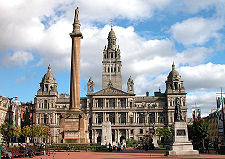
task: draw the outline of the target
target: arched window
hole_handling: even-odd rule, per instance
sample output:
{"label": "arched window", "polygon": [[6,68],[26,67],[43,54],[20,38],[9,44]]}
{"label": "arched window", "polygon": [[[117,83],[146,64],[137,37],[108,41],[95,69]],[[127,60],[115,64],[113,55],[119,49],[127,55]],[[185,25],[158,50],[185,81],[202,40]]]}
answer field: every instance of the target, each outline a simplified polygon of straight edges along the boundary
{"label": "arched window", "polygon": [[48,92],[48,85],[45,85],[45,91]]}
{"label": "arched window", "polygon": [[113,72],[113,67],[111,67],[111,72]]}
{"label": "arched window", "polygon": [[111,58],[113,58],[113,53],[111,53]]}
{"label": "arched window", "polygon": [[132,91],[133,87],[132,89],[132,85],[129,85],[129,90]]}
{"label": "arched window", "polygon": [[110,68],[108,66],[108,72],[110,72]]}

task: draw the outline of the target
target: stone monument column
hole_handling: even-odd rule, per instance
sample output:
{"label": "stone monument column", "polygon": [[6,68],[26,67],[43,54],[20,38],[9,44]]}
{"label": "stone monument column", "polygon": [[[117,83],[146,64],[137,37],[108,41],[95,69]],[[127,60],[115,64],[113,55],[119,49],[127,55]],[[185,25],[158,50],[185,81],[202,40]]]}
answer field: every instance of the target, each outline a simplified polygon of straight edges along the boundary
{"label": "stone monument column", "polygon": [[62,116],[62,120],[60,120],[60,132],[63,138],[63,142],[66,143],[78,143],[87,144],[89,143],[88,132],[88,119],[87,115],[82,112],[81,113],[80,104],[80,41],[83,37],[81,32],[80,31],[80,24],[78,18],[79,11],[77,6],[75,10],[75,16],[73,26],[73,30],[71,34],[70,32],[70,37],[72,38],[72,42],[71,63],[71,67],[70,88],[70,106],[68,111]]}
{"label": "stone monument column", "polygon": [[75,11],[75,16],[73,26],[73,30],[71,34],[70,32],[70,36],[72,39],[72,44],[71,63],[71,70],[70,89],[70,109],[74,110],[75,111],[80,111],[80,39],[84,38],[83,37],[81,32],[80,31],[80,23],[78,19],[78,15],[79,13],[78,6]]}

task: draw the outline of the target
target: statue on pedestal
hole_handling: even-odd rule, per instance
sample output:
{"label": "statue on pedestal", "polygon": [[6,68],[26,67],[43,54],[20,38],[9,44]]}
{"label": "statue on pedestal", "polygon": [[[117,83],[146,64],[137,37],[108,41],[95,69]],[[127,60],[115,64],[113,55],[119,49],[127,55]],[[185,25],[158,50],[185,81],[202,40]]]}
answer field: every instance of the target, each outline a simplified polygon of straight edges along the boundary
{"label": "statue on pedestal", "polygon": [[181,106],[180,99],[178,96],[176,99],[175,108],[174,121],[183,121],[182,116]]}

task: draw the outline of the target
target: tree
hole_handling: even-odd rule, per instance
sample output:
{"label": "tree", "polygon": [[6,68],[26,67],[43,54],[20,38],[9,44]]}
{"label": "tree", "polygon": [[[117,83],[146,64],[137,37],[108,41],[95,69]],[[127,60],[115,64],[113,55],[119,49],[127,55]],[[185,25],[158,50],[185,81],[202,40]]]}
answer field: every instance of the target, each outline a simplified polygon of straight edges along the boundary
{"label": "tree", "polygon": [[9,147],[9,143],[11,139],[13,136],[14,127],[11,125],[10,125],[6,122],[4,122],[1,126],[1,133],[6,140],[7,140],[8,144]]}
{"label": "tree", "polygon": [[202,120],[198,121],[194,121],[193,124],[194,125],[188,125],[188,135],[190,140],[192,140],[194,149],[200,150],[198,149],[202,147],[203,147],[204,140],[209,136],[210,132],[209,125]]}
{"label": "tree", "polygon": [[130,139],[126,141],[126,147],[134,147],[135,144],[138,145],[138,141],[133,139]]}
{"label": "tree", "polygon": [[169,143],[171,138],[172,138],[174,129],[172,128],[169,129],[168,127],[164,128],[166,127],[162,128],[157,128],[156,133],[157,137],[158,135],[160,139],[162,136],[164,139],[163,144],[163,148],[164,146],[164,145]]}
{"label": "tree", "polygon": [[27,125],[28,126],[24,126],[22,131],[22,135],[26,138],[31,137],[31,127]]}
{"label": "tree", "polygon": [[30,136],[32,140],[33,143],[35,141],[33,140],[35,136],[36,137],[37,137],[39,133],[39,131],[38,126],[34,125],[32,125],[31,127],[30,125],[30,130],[31,132]]}
{"label": "tree", "polygon": [[16,138],[16,142],[18,138],[21,134],[22,136],[22,131],[20,126],[16,126],[14,129],[13,134]]}

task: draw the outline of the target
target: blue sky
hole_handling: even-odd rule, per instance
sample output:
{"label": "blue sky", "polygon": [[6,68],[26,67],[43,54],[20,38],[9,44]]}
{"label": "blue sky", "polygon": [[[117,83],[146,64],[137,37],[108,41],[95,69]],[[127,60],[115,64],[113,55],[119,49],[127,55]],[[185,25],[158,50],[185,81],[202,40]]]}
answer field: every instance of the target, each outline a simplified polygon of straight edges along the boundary
{"label": "blue sky", "polygon": [[0,10],[2,14],[0,16],[0,70],[1,76],[0,95],[8,97],[18,96],[21,101],[26,102],[34,99],[43,75],[46,73],[48,64],[52,65],[52,71],[57,81],[59,93],[69,93],[71,40],[69,34],[72,30],[72,26],[75,6],[79,6],[80,13],[79,17],[84,38],[81,44],[81,96],[85,96],[87,90],[86,85],[87,80],[91,76],[95,83],[95,90],[101,89],[101,68],[102,52],[107,42],[107,37],[110,30],[110,20],[112,19],[114,24],[114,28],[117,38],[117,44],[120,45],[122,61],[122,66],[123,90],[126,91],[126,82],[131,74],[135,82],[135,93],[138,95],[144,95],[147,90],[152,94],[160,87],[164,92],[166,78],[171,68],[172,61],[175,61],[176,67],[184,81],[184,85],[188,93],[187,98],[190,117],[190,110],[196,103],[202,110],[203,115],[208,114],[215,106],[216,93],[221,86],[225,89],[224,78],[225,80],[225,49],[224,45],[225,41],[224,34],[225,36],[225,1],[223,0],[150,0],[112,0],[108,1],[100,0],[78,0],[74,2],[73,0],[46,0],[34,0],[30,1],[26,0],[2,0],[0,3]]}

